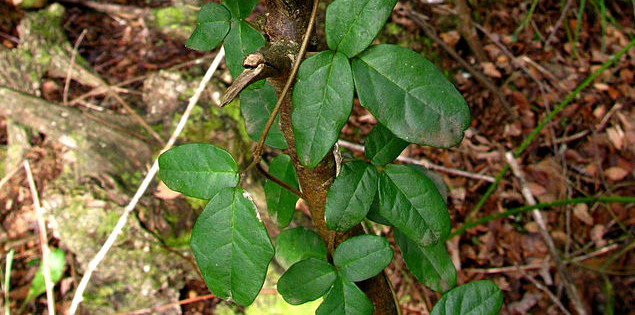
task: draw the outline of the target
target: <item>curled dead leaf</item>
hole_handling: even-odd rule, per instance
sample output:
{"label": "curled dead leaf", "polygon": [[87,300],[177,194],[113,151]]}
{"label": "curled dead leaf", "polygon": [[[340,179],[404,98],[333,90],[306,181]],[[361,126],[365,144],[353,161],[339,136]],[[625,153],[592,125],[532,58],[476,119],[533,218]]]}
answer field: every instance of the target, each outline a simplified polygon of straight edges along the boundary
{"label": "curled dead leaf", "polygon": [[620,167],[613,167],[606,169],[604,172],[607,177],[608,178],[613,181],[618,181],[624,179],[628,174],[628,172],[624,169]]}
{"label": "curled dead leaf", "polygon": [[483,73],[488,76],[494,78],[501,78],[502,76],[502,74],[497,70],[495,65],[494,64],[490,62],[487,62],[482,64],[483,69]]}
{"label": "curled dead leaf", "polygon": [[574,207],[573,212],[574,216],[581,221],[586,224],[592,226],[594,223],[593,217],[589,214],[587,205],[582,203],[583,204],[579,204]]}
{"label": "curled dead leaf", "polygon": [[621,150],[623,146],[624,140],[625,135],[623,130],[619,126],[615,126],[613,127],[607,128],[606,132],[609,140],[614,147],[618,150]]}
{"label": "curled dead leaf", "polygon": [[154,196],[161,199],[168,200],[174,199],[180,195],[180,193],[172,190],[165,185],[162,181],[160,181],[154,194]]}

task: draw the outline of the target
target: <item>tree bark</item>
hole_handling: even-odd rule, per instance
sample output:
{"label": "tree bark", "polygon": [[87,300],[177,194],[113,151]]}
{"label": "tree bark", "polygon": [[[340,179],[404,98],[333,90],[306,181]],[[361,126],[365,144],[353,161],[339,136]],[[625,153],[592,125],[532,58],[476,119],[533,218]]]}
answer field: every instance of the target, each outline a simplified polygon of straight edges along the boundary
{"label": "tree bark", "polygon": [[[328,248],[330,260],[334,249],[337,245],[351,236],[365,233],[361,224],[344,233],[337,233],[328,229],[325,222],[324,216],[327,193],[336,176],[336,166],[334,156],[329,153],[315,168],[307,168],[300,163],[295,150],[295,141],[291,121],[293,106],[291,101],[292,87],[280,107],[280,126],[289,147],[289,154],[297,174],[298,180],[311,214],[314,227]],[[304,35],[309,21],[312,4],[312,0],[266,0],[268,15],[265,30],[270,42],[270,47],[287,47],[290,54],[297,56]],[[374,277],[358,284],[372,302],[375,309],[375,314],[400,314],[398,306],[391,285],[384,272]],[[289,76],[291,68],[287,66],[288,70],[268,79],[275,89],[278,96],[279,96]],[[286,58],[285,54],[278,58]]]}

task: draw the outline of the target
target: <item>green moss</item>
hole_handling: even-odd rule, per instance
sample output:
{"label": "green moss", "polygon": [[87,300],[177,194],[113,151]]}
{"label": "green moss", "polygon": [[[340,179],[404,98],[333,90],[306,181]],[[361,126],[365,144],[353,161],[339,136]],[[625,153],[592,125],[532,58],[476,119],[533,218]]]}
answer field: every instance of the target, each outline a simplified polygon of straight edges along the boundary
{"label": "green moss", "polygon": [[106,212],[101,220],[96,232],[98,237],[106,237],[111,233],[118,221],[120,216],[118,213],[110,211],[111,212]]}
{"label": "green moss", "polygon": [[403,28],[397,24],[392,22],[386,24],[385,27],[387,33],[393,36],[395,36],[397,35],[403,31]]}
{"label": "green moss", "polygon": [[133,173],[125,172],[120,174],[122,182],[127,186],[130,187],[138,187],[141,183],[143,175],[140,171],[136,171]]}
{"label": "green moss", "polygon": [[162,32],[175,37],[186,37],[193,32],[196,22],[197,13],[189,6],[184,5],[182,6],[175,6],[153,9],[154,23],[156,27]]}
{"label": "green moss", "polygon": [[168,238],[164,240],[165,244],[166,245],[171,248],[185,248],[189,246],[191,237],[191,233],[188,233],[184,232],[179,235],[175,237]]}
{"label": "green moss", "polygon": [[208,200],[201,199],[185,196],[185,198],[186,202],[190,205],[192,209],[202,209],[207,205],[208,201]]}
{"label": "green moss", "polygon": [[4,178],[5,174],[5,164],[7,153],[7,146],[3,145],[1,146],[0,147],[0,178]]}

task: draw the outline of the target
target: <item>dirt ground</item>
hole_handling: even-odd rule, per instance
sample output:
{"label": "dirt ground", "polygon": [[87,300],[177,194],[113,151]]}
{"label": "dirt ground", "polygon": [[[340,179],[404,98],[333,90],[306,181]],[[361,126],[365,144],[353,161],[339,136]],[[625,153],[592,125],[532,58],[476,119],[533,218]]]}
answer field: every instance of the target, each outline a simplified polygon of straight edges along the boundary
{"label": "dirt ground", "polygon": [[[486,60],[479,60],[458,31],[456,9],[449,1],[431,5],[423,1],[401,1],[376,41],[409,46],[435,63],[463,94],[471,109],[472,125],[460,146],[446,150],[410,145],[401,156],[434,164],[449,188],[448,205],[454,231],[470,220],[474,220],[526,205],[518,178],[508,171],[478,211],[473,211],[500,170],[507,164],[504,153],[518,149],[531,132],[589,76],[633,39],[634,12],[633,2],[593,0],[581,1],[540,1],[529,16],[532,1],[497,1],[471,1],[471,13]],[[631,196],[624,202],[590,202],[546,207],[541,212],[568,274],[590,314],[630,314],[635,308],[635,268],[633,198],[635,194],[635,134],[634,81],[635,48],[631,50],[575,95],[516,159],[525,175],[528,189],[540,204],[586,197]],[[448,250],[458,270],[458,283],[484,279],[493,280],[504,293],[503,314],[560,314],[573,308],[562,281],[531,213],[527,211],[476,225],[448,241]],[[205,55],[185,48],[183,42],[149,29],[140,19],[119,17],[75,3],[61,2],[67,8],[62,27],[71,44],[86,30],[77,52],[111,85],[182,64]],[[25,173],[20,168],[14,172],[0,170],[5,179],[0,187],[0,242],[3,252],[0,261],[3,271],[8,250],[15,250],[11,279],[11,307],[16,314],[36,272],[40,253],[36,217]],[[407,271],[397,250],[395,259],[387,271],[405,314],[426,314],[441,296],[417,282]],[[31,162],[36,184],[41,191],[61,173],[60,146],[39,132],[30,132],[30,147],[23,156]],[[192,276],[181,291],[182,311],[186,314],[211,314],[222,301],[215,298],[194,298],[210,294],[202,281]],[[16,28],[25,11],[1,1],[0,6],[0,42],[4,49],[13,49],[20,42]],[[352,115],[343,130],[342,139],[361,145],[376,121],[356,100]],[[67,269],[54,291],[58,308],[68,305],[81,278],[67,254]],[[65,79],[44,76],[41,87],[42,99],[61,104]],[[145,110],[141,96],[142,84],[137,81],[125,86],[124,99],[140,114]],[[140,7],[164,7],[171,1],[115,0],[110,3]],[[117,103],[99,94],[90,98],[90,103],[120,113],[126,113]],[[46,297],[41,295],[24,308],[29,313],[45,313]],[[0,116],[0,152],[7,152],[7,120]],[[71,83],[68,94],[70,100],[90,91],[88,87]],[[49,245],[64,248],[54,234],[48,234]],[[429,24],[434,34],[425,31],[417,17]],[[489,88],[473,72],[479,73],[493,85]],[[456,57],[465,61],[474,69],[468,70]],[[382,232],[392,241],[391,231],[386,228]],[[163,128],[161,135],[166,138],[171,128]],[[255,12],[264,11],[261,3]]]}

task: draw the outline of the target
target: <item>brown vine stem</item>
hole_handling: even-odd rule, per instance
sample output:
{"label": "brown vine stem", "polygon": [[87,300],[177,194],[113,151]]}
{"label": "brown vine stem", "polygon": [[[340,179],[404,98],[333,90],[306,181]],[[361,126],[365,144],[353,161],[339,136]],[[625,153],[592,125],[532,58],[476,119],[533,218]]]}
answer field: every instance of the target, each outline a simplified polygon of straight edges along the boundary
{"label": "brown vine stem", "polygon": [[294,82],[295,78],[309,42],[311,32],[312,32],[315,22],[318,8],[319,0],[314,0],[310,18],[306,31],[303,37],[302,43],[293,65],[291,72],[281,93],[278,97],[277,102],[269,117],[253,154],[254,157],[252,162],[240,173],[245,174],[256,166],[257,166],[261,159],[262,155],[263,146],[269,131],[271,128],[282,104],[291,86]]}
{"label": "brown vine stem", "polygon": [[302,199],[305,199],[304,195],[300,191],[274,176],[264,169],[262,163],[258,163],[258,170],[268,179],[285,189]]}

